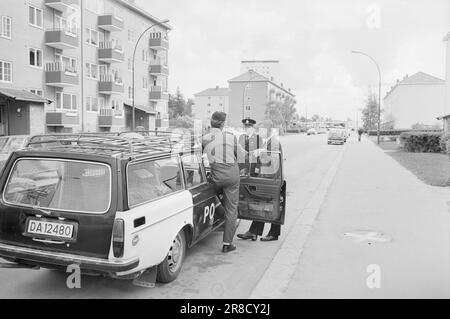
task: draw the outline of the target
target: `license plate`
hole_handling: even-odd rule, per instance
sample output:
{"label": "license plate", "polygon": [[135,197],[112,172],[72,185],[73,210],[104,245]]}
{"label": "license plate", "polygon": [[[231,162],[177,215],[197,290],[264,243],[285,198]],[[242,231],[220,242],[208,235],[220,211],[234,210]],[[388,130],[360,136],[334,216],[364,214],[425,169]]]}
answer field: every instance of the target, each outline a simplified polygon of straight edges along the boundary
{"label": "license plate", "polygon": [[72,240],[74,233],[75,225],[69,223],[49,221],[43,220],[29,219],[27,224],[26,233],[27,236],[36,236],[48,238],[61,239],[65,239]]}

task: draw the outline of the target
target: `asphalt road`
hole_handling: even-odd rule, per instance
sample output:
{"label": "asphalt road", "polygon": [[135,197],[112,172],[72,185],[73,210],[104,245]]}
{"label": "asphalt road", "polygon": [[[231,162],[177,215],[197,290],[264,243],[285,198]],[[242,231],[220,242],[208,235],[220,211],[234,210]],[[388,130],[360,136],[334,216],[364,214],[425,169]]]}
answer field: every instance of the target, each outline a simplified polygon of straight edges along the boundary
{"label": "asphalt road", "polygon": [[[285,153],[285,172],[288,188],[286,223],[282,228],[282,236],[279,241],[266,243],[236,240],[237,250],[227,255],[220,253],[222,232],[213,233],[189,251],[179,278],[171,284],[161,285],[151,289],[134,286],[130,281],[115,280],[108,278],[82,276],[81,289],[69,289],[66,285],[67,274],[46,270],[0,269],[0,298],[143,298],[147,299],[174,298],[248,298],[280,247],[286,233],[314,193],[328,169],[336,159],[342,146],[327,146],[326,135],[311,136],[299,135],[292,135],[281,138]],[[245,232],[249,226],[249,221],[242,221],[237,232]]]}

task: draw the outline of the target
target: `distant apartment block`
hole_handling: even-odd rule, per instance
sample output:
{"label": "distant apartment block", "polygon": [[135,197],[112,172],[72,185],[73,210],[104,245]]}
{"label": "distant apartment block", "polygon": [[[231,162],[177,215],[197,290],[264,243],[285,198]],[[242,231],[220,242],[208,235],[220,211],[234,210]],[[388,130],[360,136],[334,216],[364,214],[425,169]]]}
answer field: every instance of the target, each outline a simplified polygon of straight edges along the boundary
{"label": "distant apartment block", "polygon": [[203,125],[208,126],[211,116],[214,112],[219,111],[229,113],[229,88],[222,88],[218,87],[208,89],[198,93],[194,95],[195,97],[195,104],[193,108],[193,114],[195,118],[202,121]]}
{"label": "distant apartment block", "polygon": [[53,132],[89,132],[130,130],[132,121],[132,61],[135,44],[142,31],[151,25],[156,24],[142,39],[137,50],[135,68],[135,91],[136,125],[149,129],[168,126],[168,34],[170,27],[135,5],[133,1],[115,0],[31,0],[25,1],[1,0],[0,8],[0,133],[5,135],[12,134],[31,134]]}
{"label": "distant apartment block", "polygon": [[278,60],[247,60],[241,62],[241,74],[251,71],[254,71],[264,76],[273,82],[278,83],[280,82],[280,64]]}
{"label": "distant apartment block", "polygon": [[445,96],[445,108],[443,114],[444,115],[439,118],[443,120],[443,122],[444,130],[449,133],[450,133],[450,31],[444,38],[443,40],[446,45],[446,73]]}
{"label": "distant apartment block", "polygon": [[384,122],[391,122],[395,128],[402,129],[411,129],[414,124],[423,124],[431,127],[435,125],[441,125],[437,117],[443,113],[445,109],[445,90],[446,88],[445,81],[430,75],[422,72],[419,72],[411,76],[406,76],[401,80],[397,81],[397,84],[391,88],[384,99]]}
{"label": "distant apartment block", "polygon": [[295,99],[295,96],[290,89],[286,89],[282,84],[278,84],[272,81],[268,78],[254,71],[249,71],[229,80],[229,112],[228,125],[235,127],[242,127],[242,119],[249,117],[259,123],[265,120],[265,113],[267,104],[272,101],[276,101],[283,102],[287,99]]}

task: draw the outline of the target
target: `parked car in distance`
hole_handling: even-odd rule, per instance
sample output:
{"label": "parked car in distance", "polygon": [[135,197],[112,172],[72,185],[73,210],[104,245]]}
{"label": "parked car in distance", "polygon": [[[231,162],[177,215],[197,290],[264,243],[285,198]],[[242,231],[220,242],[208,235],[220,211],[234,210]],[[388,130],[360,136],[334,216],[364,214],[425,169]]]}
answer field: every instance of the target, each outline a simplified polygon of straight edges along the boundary
{"label": "parked car in distance", "polygon": [[333,129],[335,130],[330,130],[328,134],[328,145],[344,145],[346,142],[347,138],[347,134],[345,130]]}
{"label": "parked car in distance", "polygon": [[312,128],[308,130],[307,133],[308,137],[310,135],[317,135],[318,133],[316,129],[314,128]]}

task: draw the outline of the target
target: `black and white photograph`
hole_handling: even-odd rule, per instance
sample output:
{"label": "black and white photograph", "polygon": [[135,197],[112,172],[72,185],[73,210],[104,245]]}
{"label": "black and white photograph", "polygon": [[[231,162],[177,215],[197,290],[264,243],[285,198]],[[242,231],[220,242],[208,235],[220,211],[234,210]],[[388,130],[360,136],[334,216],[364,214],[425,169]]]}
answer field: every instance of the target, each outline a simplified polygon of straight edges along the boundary
{"label": "black and white photograph", "polygon": [[314,300],[450,299],[450,0],[0,0],[0,300],[113,300],[176,301],[169,308],[179,318],[280,317],[278,302]]}

